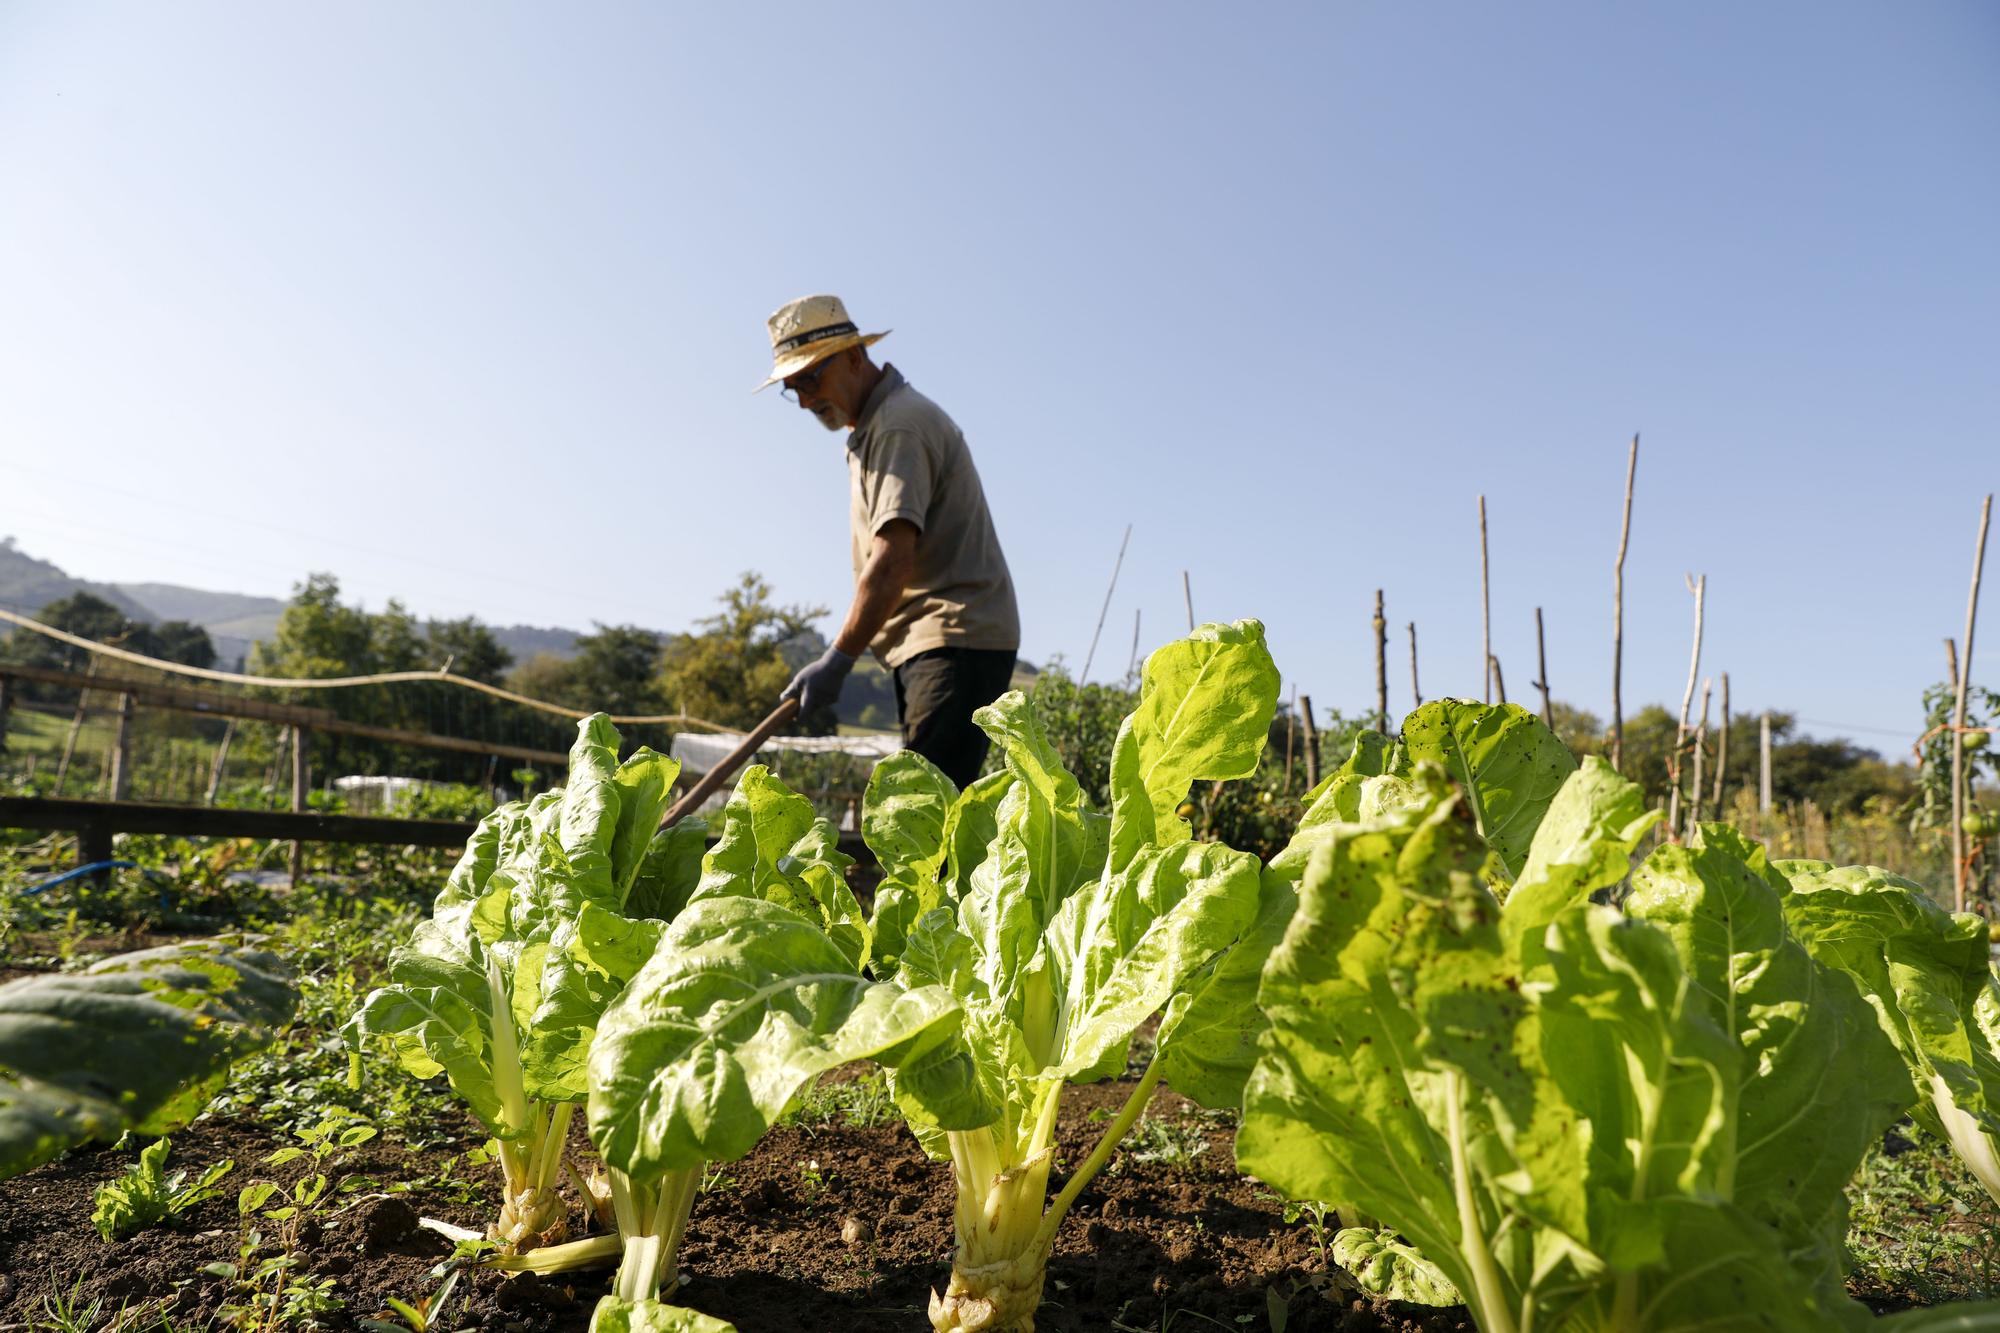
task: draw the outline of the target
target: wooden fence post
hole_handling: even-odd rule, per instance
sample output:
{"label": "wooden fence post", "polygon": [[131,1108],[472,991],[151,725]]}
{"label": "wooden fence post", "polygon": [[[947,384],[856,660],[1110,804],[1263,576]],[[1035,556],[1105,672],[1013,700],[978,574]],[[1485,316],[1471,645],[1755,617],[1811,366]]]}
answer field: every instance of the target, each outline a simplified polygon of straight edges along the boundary
{"label": "wooden fence post", "polygon": [[1489,680],[1497,696],[1497,702],[1504,705],[1508,702],[1500,660],[1495,656],[1489,655]]}
{"label": "wooden fence post", "polygon": [[[306,751],[306,731],[295,724],[291,729],[292,751],[292,776],[291,807],[296,813],[306,810],[309,772]],[[290,886],[296,891],[302,878],[303,860],[303,842],[294,839],[290,854]]]}
{"label": "wooden fence post", "polygon": [[1301,730],[1308,791],[1317,786],[1320,778],[1320,764],[1317,729],[1314,722],[1310,697],[1306,695],[1299,695]]}
{"label": "wooden fence post", "polygon": [[133,697],[128,693],[119,695],[116,730],[111,757],[110,799],[120,801],[130,799],[132,758],[131,751],[131,735],[134,706]]}

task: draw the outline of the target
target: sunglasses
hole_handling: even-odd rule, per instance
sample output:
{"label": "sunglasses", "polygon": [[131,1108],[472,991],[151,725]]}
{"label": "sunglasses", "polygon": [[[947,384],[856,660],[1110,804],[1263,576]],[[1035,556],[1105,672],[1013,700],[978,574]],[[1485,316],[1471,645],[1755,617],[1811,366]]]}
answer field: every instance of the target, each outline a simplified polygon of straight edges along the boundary
{"label": "sunglasses", "polygon": [[781,386],[781,395],[787,402],[798,403],[798,391],[811,391],[817,388],[820,378],[831,366],[831,360],[823,362],[812,368],[789,377]]}

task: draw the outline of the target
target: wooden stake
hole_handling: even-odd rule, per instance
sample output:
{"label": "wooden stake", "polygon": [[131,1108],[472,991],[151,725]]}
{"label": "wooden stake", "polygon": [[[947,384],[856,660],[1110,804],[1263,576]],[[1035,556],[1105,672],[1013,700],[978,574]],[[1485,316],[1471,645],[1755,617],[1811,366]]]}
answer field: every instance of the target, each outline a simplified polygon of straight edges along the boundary
{"label": "wooden stake", "polygon": [[1690,838],[1699,825],[1701,817],[1704,789],[1704,779],[1703,775],[1706,737],[1712,688],[1710,680],[1704,679],[1702,683],[1702,707],[1699,724],[1695,733],[1690,798],[1690,805],[1687,831]]}
{"label": "wooden stake", "polygon": [[0,756],[4,756],[7,749],[7,734],[13,703],[13,678],[0,673]]}
{"label": "wooden stake", "polygon": [[116,731],[111,753],[110,798],[116,802],[130,799],[131,779],[131,727],[134,709],[134,698],[128,693],[119,695]]}
{"label": "wooden stake", "polygon": [[1131,650],[1128,660],[1128,668],[1124,679],[1132,680],[1137,669],[1137,659],[1139,650],[1141,622],[1141,608],[1135,608],[1134,627]]}
{"label": "wooden stake", "polygon": [[1963,780],[1964,761],[1961,741],[1966,721],[1968,689],[1974,656],[1974,637],[1976,614],[1993,499],[1990,493],[1983,500],[1966,615],[1963,652],[1956,680],[1956,697],[1951,741],[1953,810],[1952,823],[1955,911],[1966,911],[1968,867],[1963,826],[1965,794]]}
{"label": "wooden stake", "polygon": [[1414,622],[1408,622],[1413,703],[1413,708],[1421,706],[1423,701],[1418,675],[1418,662],[1417,633]]}
{"label": "wooden stake", "polygon": [[1944,641],[1947,650],[1948,668],[1947,684],[1955,693],[1958,683],[1958,658],[1956,642],[1953,637],[1946,637]]}
{"label": "wooden stake", "polygon": [[1376,642],[1376,676],[1378,707],[1378,730],[1385,735],[1389,734],[1388,699],[1386,673],[1386,625],[1383,590],[1376,589],[1372,625]]}
{"label": "wooden stake", "polygon": [[1317,732],[1314,722],[1310,696],[1300,695],[1298,700],[1300,711],[1300,721],[1308,791],[1319,784],[1320,769]]}
{"label": "wooden stake", "polygon": [[1479,494],[1478,501],[1482,610],[1483,701],[1489,703],[1493,701],[1493,675],[1495,663],[1491,650],[1490,629],[1490,587],[1488,553],[1486,504],[1484,494]]}
{"label": "wooden stake", "polygon": [[1718,818],[1727,818],[1724,806],[1724,783],[1727,764],[1731,714],[1729,674],[1725,671],[1721,676],[1721,726],[1718,738],[1718,751],[1713,790],[1713,804]]}
{"label": "wooden stake", "polygon": [[1760,814],[1768,814],[1772,807],[1772,744],[1769,712],[1767,710],[1760,715],[1760,767],[1758,797],[1758,807]]}
{"label": "wooden stake", "polygon": [[1541,693],[1543,706],[1542,710],[1544,723],[1553,731],[1554,727],[1551,696],[1547,678],[1543,617],[1543,609],[1538,606],[1535,613],[1537,633],[1537,647],[1539,678],[1532,683]]}
{"label": "wooden stake", "polygon": [[1296,682],[1293,686],[1291,707],[1287,710],[1286,725],[1284,782],[1284,790],[1288,795],[1292,789],[1292,784],[1294,753],[1294,737],[1296,729],[1298,692]]}
{"label": "wooden stake", "polygon": [[227,721],[222,739],[218,745],[211,768],[203,804],[213,807],[225,772],[229,752],[236,727],[236,719],[232,718]]}
{"label": "wooden stake", "polygon": [[1489,656],[1490,679],[1494,685],[1498,697],[1497,702],[1503,705],[1508,703],[1500,661],[1496,656]]}
{"label": "wooden stake", "polygon": [[1622,642],[1623,568],[1628,547],[1639,436],[1635,432],[1628,454],[1628,467],[1625,485],[1620,537],[1614,568],[1614,649],[1612,695],[1612,725],[1611,762],[1614,769],[1622,769]]}
{"label": "wooden stake", "polygon": [[1185,608],[1189,634],[1193,633],[1196,627],[1195,615],[1192,605],[1190,580],[1188,571],[1184,568],[1182,575]]}
{"label": "wooden stake", "polygon": [[1682,794],[1681,757],[1685,744],[1694,691],[1697,679],[1701,645],[1705,588],[1705,574],[1698,580],[1691,576],[1686,577],[1686,584],[1694,598],[1695,616],[1689,675],[1679,715],[1675,743],[1669,757],[1670,794],[1667,826],[1669,838],[1679,841]]}
{"label": "wooden stake", "polygon": [[1111,576],[1082,670],[1077,679],[1078,687],[1086,683],[1094,659],[1094,655],[1113,594],[1133,527],[1128,523],[1121,541]]}
{"label": "wooden stake", "polygon": [[[78,700],[57,770],[53,795],[60,797],[71,765],[77,741],[87,713],[89,689],[85,687],[79,690]],[[93,655],[86,676],[97,675],[98,659]]]}
{"label": "wooden stake", "polygon": [[[295,726],[291,729],[292,751],[292,769],[291,809],[297,813],[306,810],[309,778],[306,744],[306,734],[303,728]],[[290,880],[295,891],[301,883],[303,863],[303,842],[294,839],[290,853]]]}

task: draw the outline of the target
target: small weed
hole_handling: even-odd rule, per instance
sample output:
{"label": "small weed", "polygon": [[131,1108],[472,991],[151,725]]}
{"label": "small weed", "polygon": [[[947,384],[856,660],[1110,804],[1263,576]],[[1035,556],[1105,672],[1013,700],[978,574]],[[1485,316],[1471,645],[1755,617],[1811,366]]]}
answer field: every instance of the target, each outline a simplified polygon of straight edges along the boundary
{"label": "small weed", "polygon": [[82,1302],[83,1276],[79,1274],[66,1294],[57,1284],[51,1294],[43,1296],[42,1319],[33,1321],[34,1333],[89,1333],[96,1323],[102,1306],[102,1297],[93,1297],[87,1305]]}
{"label": "small weed", "polygon": [[854,1078],[817,1082],[798,1098],[779,1121],[781,1125],[800,1128],[811,1132],[824,1127],[844,1126],[869,1128],[895,1120],[898,1114],[883,1071],[870,1066]]}
{"label": "small weed", "polygon": [[1207,1134],[1201,1124],[1179,1116],[1170,1117],[1145,1114],[1135,1125],[1113,1167],[1115,1173],[1120,1162],[1165,1166],[1176,1171],[1190,1171],[1210,1146]]}
{"label": "small weed", "polygon": [[1853,1263],[1850,1286],[1856,1295],[1868,1299],[1927,1305],[2000,1295],[2000,1220],[1993,1202],[1944,1144],[1925,1133],[1904,1127],[1871,1150],[1848,1187],[1849,1213],[1848,1244]]}

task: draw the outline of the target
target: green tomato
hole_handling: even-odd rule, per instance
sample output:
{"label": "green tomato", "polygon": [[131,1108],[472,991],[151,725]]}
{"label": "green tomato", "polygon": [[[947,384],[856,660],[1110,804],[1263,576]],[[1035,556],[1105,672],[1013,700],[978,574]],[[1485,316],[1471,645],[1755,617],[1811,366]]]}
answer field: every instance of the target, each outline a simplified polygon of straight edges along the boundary
{"label": "green tomato", "polygon": [[1961,749],[1966,752],[1976,752],[1986,749],[1990,738],[1988,731],[1967,731],[1960,734]]}
{"label": "green tomato", "polygon": [[1976,838],[1982,836],[1983,818],[1978,812],[1969,812],[1961,818],[1961,829],[1966,836]]}

